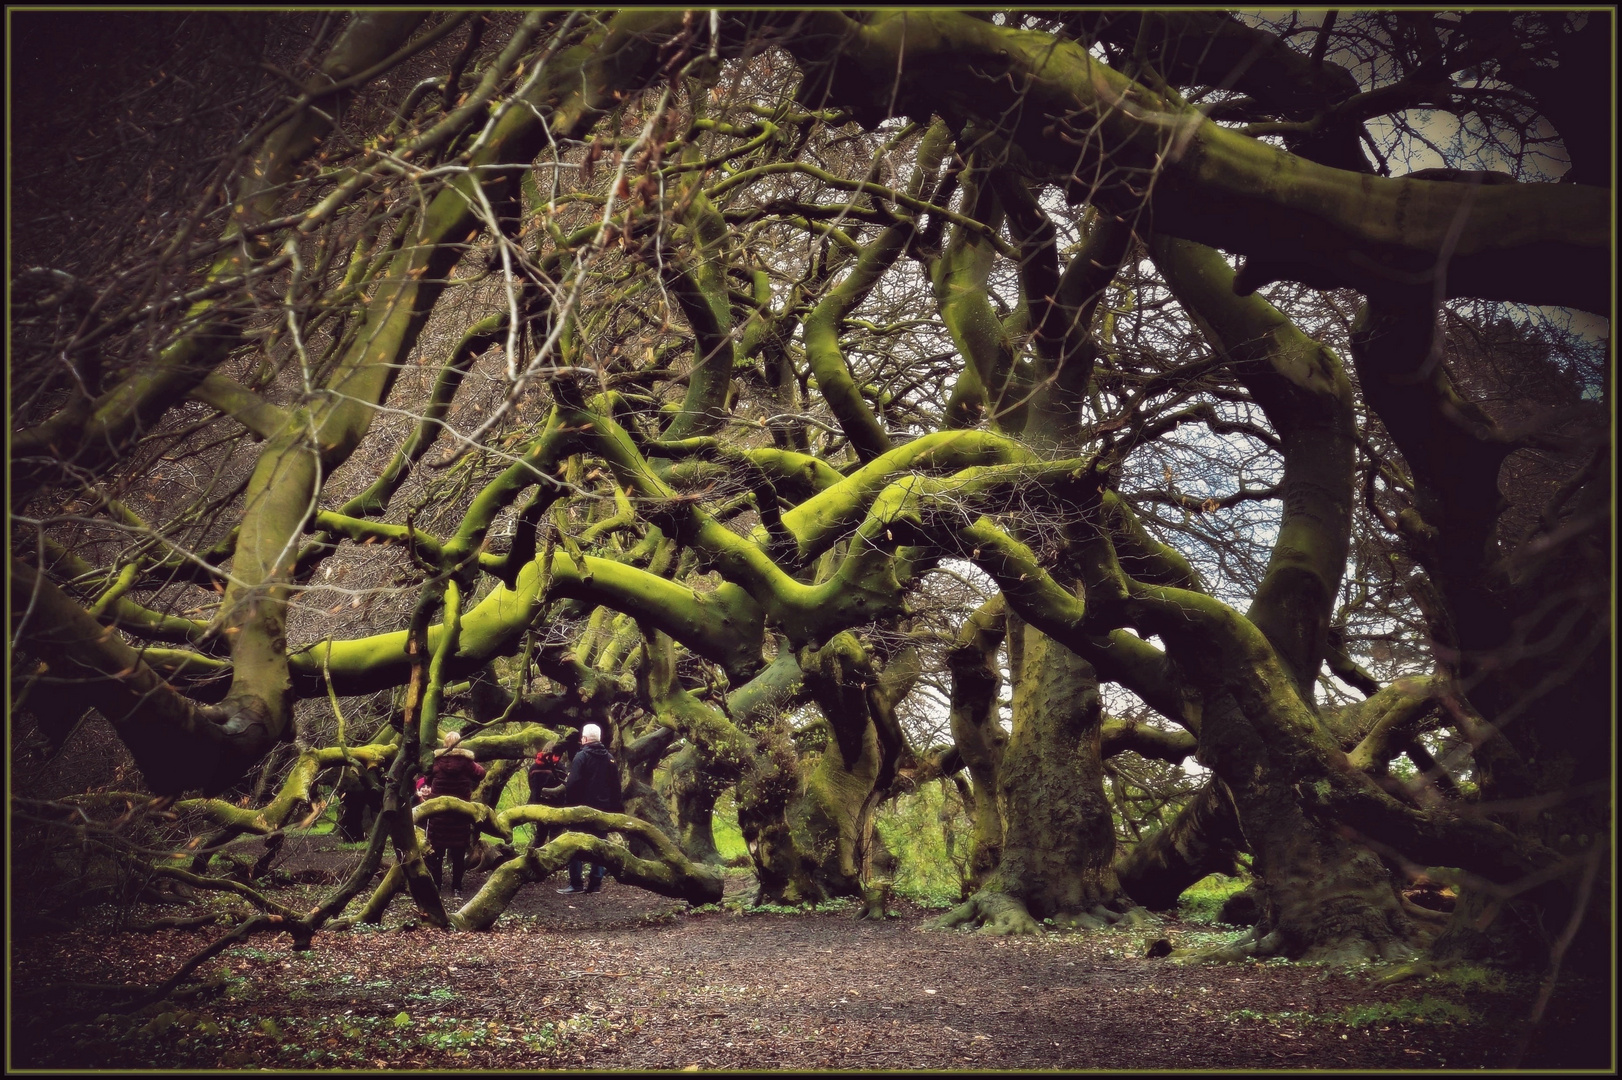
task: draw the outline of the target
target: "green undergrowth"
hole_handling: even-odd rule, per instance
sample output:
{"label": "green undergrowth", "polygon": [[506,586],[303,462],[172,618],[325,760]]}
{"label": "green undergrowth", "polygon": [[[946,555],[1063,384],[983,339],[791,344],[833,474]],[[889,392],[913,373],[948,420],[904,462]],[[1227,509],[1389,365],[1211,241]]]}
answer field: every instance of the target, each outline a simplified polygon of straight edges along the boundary
{"label": "green undergrowth", "polygon": [[1376,977],[1379,984],[1388,985],[1421,980],[1429,984],[1452,986],[1469,992],[1501,993],[1511,989],[1512,976],[1503,970],[1470,964],[1450,964],[1421,960],[1394,965],[1391,970],[1378,973]]}
{"label": "green undergrowth", "polygon": [[1212,924],[1196,924],[1196,929],[1185,929],[1171,935],[1172,942],[1180,952],[1196,954],[1212,949],[1231,944],[1238,938],[1240,932],[1239,928],[1214,923]]}
{"label": "green undergrowth", "polygon": [[688,909],[688,915],[696,915],[723,912],[737,916],[746,916],[770,914],[785,915],[830,914],[850,911],[855,902],[847,897],[836,897],[820,903],[800,905],[786,905],[769,903],[756,905],[742,898],[695,906]]}
{"label": "green undergrowth", "polygon": [[496,808],[497,812],[503,812],[514,807],[527,804],[529,792],[527,776],[527,768],[519,768],[513,774],[499,797]]}
{"label": "green undergrowth", "polygon": [[730,866],[749,864],[750,855],[739,826],[733,792],[729,789],[717,800],[712,818],[712,837],[717,850],[724,862]]}
{"label": "green undergrowth", "polygon": [[822,913],[837,913],[847,911],[852,905],[853,901],[845,897],[836,897],[816,904],[800,905],[758,904],[738,903],[727,905],[728,909],[741,914],[783,914],[788,915]]}
{"label": "green undergrowth", "polygon": [[577,1016],[554,1022],[506,1022],[414,1012],[415,1007],[443,1006],[448,998],[416,994],[411,1006],[388,1015],[232,1018],[211,1016],[208,1011],[153,1007],[134,1015],[104,1014],[89,1024],[76,1025],[75,1037],[83,1043],[143,1050],[160,1045],[174,1063],[227,1068],[283,1068],[382,1067],[414,1052],[437,1051],[458,1058],[476,1050],[512,1050],[543,1054],[555,1051],[572,1039],[590,1036],[601,1023],[597,1017]]}
{"label": "green undergrowth", "polygon": [[1454,986],[1468,991],[1500,993],[1510,989],[1510,978],[1504,971],[1466,963],[1453,966],[1443,966],[1427,977],[1428,981]]}
{"label": "green undergrowth", "polygon": [[1469,1007],[1432,995],[1416,998],[1404,998],[1387,1002],[1373,1002],[1350,1005],[1331,1013],[1318,1014],[1307,1012],[1284,1011],[1268,1013],[1243,1008],[1227,1015],[1230,1022],[1287,1023],[1318,1023],[1357,1028],[1398,1024],[1471,1024],[1479,1019]]}
{"label": "green undergrowth", "polygon": [[911,793],[902,795],[880,808],[875,815],[875,830],[894,862],[893,867],[874,865],[875,876],[891,878],[894,893],[924,907],[945,908],[959,903],[963,897],[963,872],[972,841],[972,829],[955,791],[932,782]]}
{"label": "green undergrowth", "polygon": [[1357,1027],[1394,1023],[1447,1023],[1462,1024],[1474,1022],[1476,1015],[1465,1006],[1435,996],[1427,995],[1417,999],[1405,998],[1392,1002],[1376,1002],[1349,1006],[1325,1018],[1327,1022]]}
{"label": "green undergrowth", "polygon": [[1219,923],[1218,916],[1224,903],[1233,895],[1244,890],[1252,883],[1248,876],[1229,876],[1221,874],[1211,874],[1192,885],[1179,897],[1178,908],[1179,917],[1185,922],[1208,925],[1228,925]]}

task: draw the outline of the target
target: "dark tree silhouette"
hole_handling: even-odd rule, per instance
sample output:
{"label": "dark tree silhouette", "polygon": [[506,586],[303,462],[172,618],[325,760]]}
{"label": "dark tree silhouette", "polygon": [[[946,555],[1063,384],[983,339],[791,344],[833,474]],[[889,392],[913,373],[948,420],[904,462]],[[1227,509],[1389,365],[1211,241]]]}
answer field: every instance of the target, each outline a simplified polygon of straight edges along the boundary
{"label": "dark tree silhouette", "polygon": [[[1216,13],[631,11],[98,16],[16,13],[22,77],[12,286],[12,708],[28,719],[14,770],[62,748],[88,713],[107,722],[140,773],[126,799],[30,794],[29,829],[69,812],[169,814],[216,830],[184,880],[209,885],[208,851],[242,832],[277,835],[337,784],[356,835],[376,811],[367,858],[327,905],[250,924],[308,940],[366,887],[388,844],[399,858],[360,916],[374,919],[401,888],[439,925],[489,927],[518,889],[586,851],[634,883],[701,902],[721,894],[709,819],[731,789],[764,897],[794,903],[870,891],[874,809],[922,782],[957,775],[974,823],[971,894],[942,921],[1011,932],[1134,921],[1248,851],[1258,883],[1260,923],[1223,955],[1560,957],[1590,915],[1609,836],[1609,384],[1604,354],[1611,254],[1606,12],[1377,13],[1259,19]],[[499,843],[536,822],[560,835],[525,852],[497,844],[490,883],[458,913],[446,913],[423,866],[408,792],[447,727],[485,761],[518,761],[589,722],[601,724],[623,767],[629,817],[534,806],[498,810],[506,765],[474,802],[438,799],[415,811],[465,813]],[[1163,824],[1116,857],[1125,755],[1209,771],[1155,804]],[[1422,872],[1458,890],[1451,919],[1409,904],[1400,887]],[[223,795],[258,775],[265,790],[245,806]],[[567,827],[618,829],[624,847]]]}

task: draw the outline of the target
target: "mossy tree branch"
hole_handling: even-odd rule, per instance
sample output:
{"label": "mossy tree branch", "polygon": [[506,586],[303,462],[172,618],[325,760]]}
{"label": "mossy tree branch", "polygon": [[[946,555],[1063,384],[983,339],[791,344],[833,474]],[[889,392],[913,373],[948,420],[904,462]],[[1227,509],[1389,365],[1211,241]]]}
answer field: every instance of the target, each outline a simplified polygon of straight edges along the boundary
{"label": "mossy tree branch", "polygon": [[1091,57],[1080,44],[1001,26],[958,12],[892,13],[859,22],[837,11],[790,15],[796,31],[783,42],[831,102],[851,105],[865,122],[874,123],[873,101],[893,101],[896,112],[1001,127],[1037,168],[1121,214],[1146,208],[1157,231],[1247,255],[1314,287],[1351,287],[1370,294],[1435,283],[1448,295],[1604,309],[1609,291],[1609,211],[1603,189],[1556,190],[1548,184],[1481,185],[1381,178],[1317,164],[1211,123],[1196,109],[1170,102]]}
{"label": "mossy tree branch", "polygon": [[1231,368],[1263,410],[1280,439],[1285,465],[1280,490],[1284,511],[1264,576],[1247,614],[1275,646],[1308,700],[1325,654],[1330,620],[1349,551],[1356,437],[1350,384],[1336,355],[1308,337],[1260,296],[1236,296],[1234,274],[1216,251],[1183,241],[1156,237],[1150,248],[1171,289],[1215,346],[1228,356]]}

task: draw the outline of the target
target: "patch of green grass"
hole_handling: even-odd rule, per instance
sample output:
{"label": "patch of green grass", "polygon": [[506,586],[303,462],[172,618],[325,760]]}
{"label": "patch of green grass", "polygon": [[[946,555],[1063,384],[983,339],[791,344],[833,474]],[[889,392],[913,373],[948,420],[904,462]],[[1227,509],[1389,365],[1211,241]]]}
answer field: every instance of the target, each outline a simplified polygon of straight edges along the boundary
{"label": "patch of green grass", "polygon": [[[972,827],[954,790],[948,796],[942,786],[932,782],[883,806],[875,816],[875,830],[897,862],[890,875],[895,893],[925,907],[947,908],[961,901],[963,892],[962,874],[972,840]],[[952,842],[948,850],[948,834]]]}
{"label": "patch of green grass", "polygon": [[1223,905],[1230,896],[1242,891],[1250,885],[1251,881],[1248,877],[1211,874],[1188,888],[1179,899],[1178,907],[1179,915],[1184,921],[1211,925],[1218,924],[1218,915]]}
{"label": "patch of green grass", "polygon": [[224,955],[228,957],[235,957],[258,961],[269,961],[279,959],[279,954],[272,953],[253,947],[237,947],[226,950]]}
{"label": "patch of green grass", "polygon": [[1179,949],[1191,953],[1198,953],[1235,943],[1244,934],[1224,924],[1211,923],[1204,929],[1183,930],[1176,936],[1176,944]]}
{"label": "patch of green grass", "polygon": [[1276,1022],[1277,1018],[1273,1015],[1246,1008],[1233,1011],[1226,1016],[1230,1022]]}
{"label": "patch of green grass", "polygon": [[1394,1002],[1378,1002],[1349,1006],[1339,1012],[1322,1018],[1328,1022],[1357,1027],[1394,1023],[1470,1023],[1476,1019],[1475,1014],[1466,1007],[1447,1000],[1428,995],[1418,999],[1404,998]]}
{"label": "patch of green grass", "polygon": [[[589,1035],[602,1025],[599,1018],[581,1015],[533,1026],[465,1017],[413,1015],[405,1010],[391,1016],[217,1018],[202,1012],[159,1007],[132,1015],[104,1014],[81,1028],[81,1034],[114,1044],[141,1045],[149,1054],[153,1045],[161,1045],[181,1060],[217,1062],[227,1068],[276,1066],[299,1068],[372,1066],[379,1058],[390,1059],[415,1051],[432,1050],[463,1058],[472,1050],[521,1046],[530,1051],[551,1052],[576,1035]],[[245,1050],[244,1038],[260,1039]]]}
{"label": "patch of green grass", "polygon": [[712,818],[712,834],[716,849],[726,863],[731,864],[748,863],[750,855],[739,826],[733,792],[729,789],[717,801]]}
{"label": "patch of green grass", "polygon": [[1505,972],[1476,965],[1461,964],[1441,968],[1430,976],[1428,980],[1470,991],[1494,993],[1506,991],[1510,984]]}
{"label": "patch of green grass", "polygon": [[[742,899],[724,904],[724,910],[741,915],[773,914],[786,915],[800,915],[814,913],[834,913],[846,911],[852,906],[853,901],[845,897],[836,897],[816,904],[788,905],[770,903],[754,905]],[[705,905],[691,910],[695,911],[721,910],[714,905]]]}
{"label": "patch of green grass", "polygon": [[1374,1002],[1348,1006],[1334,1013],[1323,1014],[1289,1011],[1266,1013],[1247,1008],[1230,1012],[1226,1018],[1231,1022],[1266,1023],[1276,1025],[1282,1023],[1324,1023],[1356,1028],[1395,1024],[1470,1024],[1478,1018],[1466,1007],[1447,1000],[1428,995],[1418,999],[1405,998],[1389,1002]]}
{"label": "patch of green grass", "polygon": [[732,907],[735,912],[741,914],[778,914],[791,915],[800,914],[808,909],[798,906],[769,903],[754,905],[742,903]]}
{"label": "patch of green grass", "polygon": [[502,812],[517,806],[527,804],[529,792],[527,764],[515,770],[498,799],[496,810]]}

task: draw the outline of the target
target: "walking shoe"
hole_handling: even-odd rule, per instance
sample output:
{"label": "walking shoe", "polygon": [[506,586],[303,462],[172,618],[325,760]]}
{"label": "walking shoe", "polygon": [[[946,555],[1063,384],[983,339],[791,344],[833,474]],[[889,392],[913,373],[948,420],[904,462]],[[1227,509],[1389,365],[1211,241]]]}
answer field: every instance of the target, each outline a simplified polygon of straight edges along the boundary
{"label": "walking shoe", "polygon": [[571,885],[566,887],[558,889],[557,892],[561,894],[571,894],[585,892],[586,890],[582,888]]}
{"label": "walking shoe", "polygon": [[600,880],[592,880],[586,887],[584,891],[587,893],[596,893],[601,891],[602,883]]}

